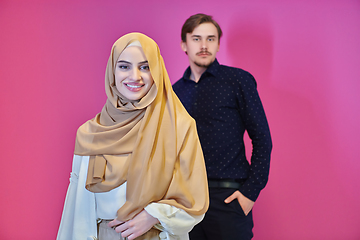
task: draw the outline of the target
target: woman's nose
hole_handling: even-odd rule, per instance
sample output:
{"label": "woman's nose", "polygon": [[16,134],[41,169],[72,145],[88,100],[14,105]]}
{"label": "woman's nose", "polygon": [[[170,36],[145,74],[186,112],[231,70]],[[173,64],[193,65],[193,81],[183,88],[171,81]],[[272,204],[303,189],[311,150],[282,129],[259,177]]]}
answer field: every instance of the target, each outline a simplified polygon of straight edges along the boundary
{"label": "woman's nose", "polygon": [[140,69],[134,68],[133,69],[131,72],[131,79],[133,80],[137,80],[141,79],[141,74],[139,70]]}

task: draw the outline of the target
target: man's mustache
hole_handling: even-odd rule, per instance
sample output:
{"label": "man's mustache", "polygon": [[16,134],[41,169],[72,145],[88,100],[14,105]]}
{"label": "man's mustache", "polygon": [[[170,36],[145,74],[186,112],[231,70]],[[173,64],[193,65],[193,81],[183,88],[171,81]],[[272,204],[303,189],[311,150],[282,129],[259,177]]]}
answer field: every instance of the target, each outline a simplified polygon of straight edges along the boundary
{"label": "man's mustache", "polygon": [[195,55],[200,55],[204,54],[209,55],[211,56],[212,54],[210,52],[206,51],[203,51],[199,52]]}

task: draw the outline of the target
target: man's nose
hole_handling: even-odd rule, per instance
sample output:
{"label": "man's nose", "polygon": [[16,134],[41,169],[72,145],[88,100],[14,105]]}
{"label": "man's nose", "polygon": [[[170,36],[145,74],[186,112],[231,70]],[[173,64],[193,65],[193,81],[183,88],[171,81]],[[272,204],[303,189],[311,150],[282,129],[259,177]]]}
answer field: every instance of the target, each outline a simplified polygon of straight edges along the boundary
{"label": "man's nose", "polygon": [[201,48],[206,50],[207,48],[207,43],[208,43],[206,39],[203,39],[201,42]]}

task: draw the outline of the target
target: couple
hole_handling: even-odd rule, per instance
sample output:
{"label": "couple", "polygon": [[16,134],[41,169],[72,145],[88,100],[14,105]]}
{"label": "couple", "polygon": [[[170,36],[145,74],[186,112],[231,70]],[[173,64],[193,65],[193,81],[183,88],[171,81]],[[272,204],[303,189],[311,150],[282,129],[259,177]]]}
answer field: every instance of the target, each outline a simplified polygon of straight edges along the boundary
{"label": "couple", "polygon": [[[209,15],[197,14],[187,19],[182,28],[182,49],[188,56],[190,65],[181,79],[172,87],[158,46],[151,38],[139,33],[130,33],[117,40],[113,45],[106,69],[105,88],[108,98],[101,112],[81,126],[77,132],[71,177],[57,239],[75,240],[96,239],[102,240],[123,239],[153,240],[157,239],[188,239],[190,234],[190,239],[251,239],[253,225],[251,209],[261,190],[266,185],[269,169],[271,146],[270,134],[265,114],[257,92],[254,78],[248,73],[240,69],[219,65],[215,57],[219,47],[219,41],[222,34],[220,27]],[[246,129],[253,143],[253,153],[250,165],[246,159],[243,138]]]}

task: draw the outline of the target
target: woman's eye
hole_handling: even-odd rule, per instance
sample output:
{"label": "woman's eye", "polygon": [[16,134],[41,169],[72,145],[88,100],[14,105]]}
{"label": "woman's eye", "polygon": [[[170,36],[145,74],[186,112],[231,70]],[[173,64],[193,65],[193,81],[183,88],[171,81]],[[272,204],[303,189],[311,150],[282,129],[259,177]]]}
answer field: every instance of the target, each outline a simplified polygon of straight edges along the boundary
{"label": "woman's eye", "polygon": [[120,69],[124,69],[125,70],[129,68],[128,66],[124,65],[120,65],[118,66]]}
{"label": "woman's eye", "polygon": [[149,66],[148,65],[144,65],[140,67],[141,70],[145,70],[148,71],[149,70]]}

